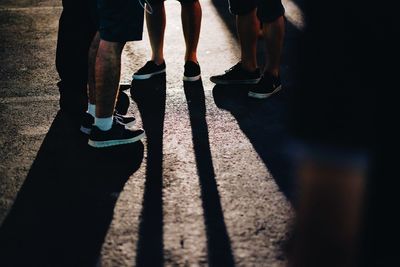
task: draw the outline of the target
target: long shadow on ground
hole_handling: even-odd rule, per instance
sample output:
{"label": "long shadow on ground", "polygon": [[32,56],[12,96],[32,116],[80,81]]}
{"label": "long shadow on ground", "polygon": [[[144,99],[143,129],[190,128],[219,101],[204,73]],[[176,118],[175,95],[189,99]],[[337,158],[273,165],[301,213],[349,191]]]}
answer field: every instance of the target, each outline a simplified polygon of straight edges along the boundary
{"label": "long shadow on ground", "polygon": [[226,227],[218,190],[216,182],[209,142],[208,129],[206,118],[206,111],[204,89],[201,80],[194,82],[184,82],[184,90],[188,106],[190,118],[197,169],[200,181],[202,204],[204,211],[204,219],[206,228],[208,255],[208,264],[211,266],[234,266],[234,260],[229,237]]}
{"label": "long shadow on ground", "polygon": [[42,144],[34,162],[12,208],[0,229],[0,266],[96,266],[107,231],[112,220],[114,207],[118,197],[128,179],[139,167],[143,158],[143,145],[140,141],[131,145],[98,150],[87,146],[87,137],[79,132],[79,124],[60,111],[55,118]]}
{"label": "long shadow on ground", "polygon": [[[162,178],[163,146],[163,129],[165,113],[166,89],[166,75],[159,75],[149,80],[141,81],[135,80],[132,84],[131,94],[139,109],[147,138],[147,160],[145,189],[139,229],[139,236],[135,266],[164,266],[163,240],[163,209],[162,192],[163,182]],[[216,184],[209,144],[207,125],[205,119],[205,104],[204,91],[201,81],[192,83],[185,83],[184,88],[190,115],[195,153],[200,180],[207,236],[208,256],[210,266],[234,266],[234,261],[229,238],[224,221],[220,199]]]}
{"label": "long shadow on ground", "polygon": [[164,73],[148,80],[133,80],[131,92],[132,97],[137,104],[140,112],[147,138],[147,153],[146,178],[142,208],[139,229],[139,237],[137,247],[136,266],[153,266],[155,267],[164,265],[163,239],[163,201],[162,196],[163,178],[162,174],[163,150],[163,133],[165,112],[166,92],[166,77]]}
{"label": "long shadow on ground", "polygon": [[282,91],[266,100],[258,100],[252,99],[247,96],[248,88],[239,86],[226,86],[216,85],[213,90],[214,101],[218,107],[229,111],[236,119],[241,129],[248,138],[256,151],[272,175],[280,189],[290,201],[294,202],[293,169],[292,162],[289,156],[286,152],[286,147],[288,139],[288,131],[286,126],[287,98],[285,91]]}
{"label": "long shadow on ground", "polygon": [[[243,86],[226,86],[218,85],[214,87],[213,91],[214,101],[218,107],[229,111],[236,118],[241,129],[246,135],[265,164],[275,180],[278,186],[289,200],[294,204],[295,198],[295,184],[293,173],[293,163],[286,151],[289,138],[289,131],[286,117],[293,88],[293,82],[295,74],[296,53],[296,46],[300,31],[286,19],[285,28],[285,35],[280,75],[282,80],[283,90],[269,99],[263,100],[258,100],[250,99],[247,95],[249,87]],[[235,17],[229,11],[229,6],[228,1],[220,0],[212,0],[213,4],[229,30],[236,37],[236,28]],[[265,49],[264,40],[260,38],[257,45],[257,56],[258,64],[262,69],[265,59]],[[300,8],[303,1],[299,0],[294,1]]]}

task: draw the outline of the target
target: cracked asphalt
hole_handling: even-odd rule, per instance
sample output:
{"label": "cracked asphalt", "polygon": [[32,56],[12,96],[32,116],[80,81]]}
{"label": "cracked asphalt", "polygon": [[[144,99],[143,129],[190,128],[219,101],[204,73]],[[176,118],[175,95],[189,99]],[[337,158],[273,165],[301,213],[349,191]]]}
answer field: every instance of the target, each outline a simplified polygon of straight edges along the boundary
{"label": "cracked asphalt", "polygon": [[[6,237],[0,243],[11,250],[8,261],[0,262],[0,266],[14,266],[9,260],[16,263],[29,255],[32,266],[88,266],[79,263],[94,261],[100,266],[285,266],[285,245],[290,236],[293,211],[290,200],[290,164],[284,153],[286,131],[284,121],[286,98],[285,91],[264,102],[246,98],[245,88],[219,87],[209,81],[210,76],[221,73],[239,60],[238,42],[232,29],[234,18],[227,13],[225,1],[202,0],[203,18],[198,54],[202,72],[202,81],[194,83],[182,83],[184,42],[180,17],[180,4],[176,1],[166,1],[167,23],[165,42],[166,75],[149,83],[134,83],[126,93],[130,96],[129,113],[136,115],[138,125],[144,127],[147,137],[131,151],[98,155],[88,148],[76,125],[58,111],[58,76],[54,65],[57,36],[58,19],[62,9],[60,1],[48,0],[1,0],[0,5],[0,163],[0,222]],[[144,64],[150,56],[149,44],[145,28],[142,41],[128,44],[123,53],[122,82],[130,83],[132,73]],[[290,46],[295,40],[296,27],[301,27],[301,13],[292,1],[284,1],[287,12],[288,26],[282,69],[284,85],[290,86]],[[9,245],[5,240],[13,240]]]}

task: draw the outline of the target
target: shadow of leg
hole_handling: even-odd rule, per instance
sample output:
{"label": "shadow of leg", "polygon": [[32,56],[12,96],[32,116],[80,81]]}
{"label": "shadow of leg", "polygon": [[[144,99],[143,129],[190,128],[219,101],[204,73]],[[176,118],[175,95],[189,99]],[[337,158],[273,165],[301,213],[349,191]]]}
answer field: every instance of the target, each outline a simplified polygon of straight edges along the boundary
{"label": "shadow of leg", "polygon": [[293,166],[289,156],[285,151],[288,139],[288,130],[286,124],[286,110],[287,106],[285,98],[286,96],[284,91],[271,98],[266,101],[261,101],[253,99],[247,97],[247,91],[245,87],[222,86],[218,85],[213,88],[213,95],[215,103],[218,107],[227,110],[234,116],[243,132],[247,137],[272,175],[280,189],[291,202],[295,201],[295,195],[293,181]]}
{"label": "shadow of leg", "polygon": [[63,113],[59,111],[45,138],[34,162],[11,210],[0,229],[0,266],[96,266],[104,239],[112,219],[114,207],[118,197],[130,175],[138,169],[143,158],[143,144],[139,142],[121,149],[117,148],[113,150],[93,150],[87,144],[87,137],[83,136],[77,129],[74,121]]}
{"label": "shadow of leg", "polygon": [[206,112],[204,90],[201,79],[200,81],[184,83],[184,89],[189,111],[191,125],[193,138],[193,142],[198,172],[200,180],[202,203],[204,211],[204,218],[206,227],[208,254],[208,262],[210,266],[234,266],[234,261],[230,241],[226,227],[216,182],[209,142],[208,129],[205,116]]}
{"label": "shadow of leg", "polygon": [[163,246],[163,206],[162,193],[163,181],[162,177],[163,149],[163,131],[165,111],[166,91],[166,79],[165,75],[159,75],[151,79],[142,81],[136,80],[132,84],[131,94],[134,100],[137,104],[140,112],[147,138],[147,155],[146,178],[143,201],[143,206],[141,214],[141,219],[139,227],[139,238],[137,248],[136,266],[163,266],[164,261]]}

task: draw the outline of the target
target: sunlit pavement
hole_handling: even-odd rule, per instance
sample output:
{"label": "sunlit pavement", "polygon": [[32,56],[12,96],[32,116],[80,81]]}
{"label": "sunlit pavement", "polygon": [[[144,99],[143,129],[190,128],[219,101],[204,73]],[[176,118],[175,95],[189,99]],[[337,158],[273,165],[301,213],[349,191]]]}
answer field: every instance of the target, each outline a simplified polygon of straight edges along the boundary
{"label": "sunlit pavement", "polygon": [[[176,1],[166,1],[167,23],[164,52],[167,66],[165,86],[156,85],[156,94],[142,92],[148,87],[135,84],[128,94],[132,95],[129,111],[137,117],[138,125],[146,127],[147,137],[144,141],[144,158],[139,168],[125,183],[114,209],[114,214],[103,243],[99,262],[103,266],[134,266],[151,262],[168,266],[284,266],[286,256],[284,250],[293,217],[292,206],[280,187],[289,177],[285,160],[280,161],[282,139],[285,134],[282,111],[286,100],[284,93],[266,101],[249,100],[238,88],[219,88],[209,81],[209,76],[220,73],[237,63],[239,55],[237,40],[226,25],[232,25],[233,17],[226,23],[211,1],[202,2],[203,13],[202,28],[198,52],[202,73],[202,82],[187,85],[182,82],[184,59],[184,42],[180,17],[180,4]],[[0,222],[4,220],[25,180],[40,147],[58,110],[57,74],[54,65],[58,20],[61,10],[59,1],[5,1],[0,3],[0,124]],[[123,54],[122,82],[130,83],[132,74],[151,57],[146,28],[141,42],[129,43]],[[291,1],[284,1],[287,11],[288,25],[292,28],[286,35],[289,46],[293,39],[294,27],[302,27],[301,13]],[[290,69],[285,58],[282,72],[289,85]],[[285,52],[287,58],[291,52]]]}

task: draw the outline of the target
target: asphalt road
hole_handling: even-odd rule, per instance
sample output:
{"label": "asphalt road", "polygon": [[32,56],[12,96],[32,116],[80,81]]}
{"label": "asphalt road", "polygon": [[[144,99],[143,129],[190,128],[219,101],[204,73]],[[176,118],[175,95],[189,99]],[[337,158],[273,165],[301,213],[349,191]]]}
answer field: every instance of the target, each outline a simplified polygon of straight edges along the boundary
{"label": "asphalt road", "polygon": [[[237,41],[233,32],[233,17],[228,15],[225,1],[202,1],[203,19],[201,38],[198,51],[202,72],[202,82],[182,83],[184,48],[179,2],[166,1],[167,25],[165,41],[166,76],[146,84],[135,83],[128,93],[131,97],[129,112],[136,116],[138,125],[145,128],[148,137],[142,143],[119,151],[115,150],[100,154],[88,148],[75,123],[58,111],[57,75],[54,63],[58,21],[61,10],[60,1],[21,0],[17,1],[1,0],[0,5],[0,183],[0,221],[3,234],[3,246],[8,247],[8,257],[18,262],[30,261],[33,266],[87,266],[93,262],[106,266],[285,266],[285,246],[290,234],[293,212],[290,201],[291,193],[290,165],[283,148],[287,132],[284,123],[285,105],[287,98],[285,91],[266,101],[251,100],[246,97],[246,88],[219,87],[208,81],[211,75],[218,74],[237,63],[239,54]],[[146,29],[143,41],[130,43],[124,50],[123,58],[122,81],[130,83],[132,73],[145,63],[150,54]],[[301,15],[292,2],[286,1],[288,24],[282,72],[284,85],[290,88],[290,47],[295,39],[296,27],[301,27]]]}

